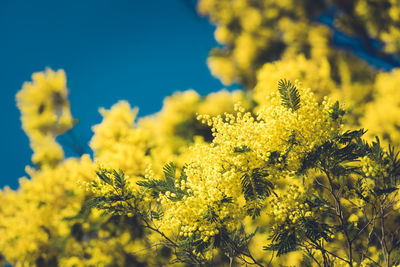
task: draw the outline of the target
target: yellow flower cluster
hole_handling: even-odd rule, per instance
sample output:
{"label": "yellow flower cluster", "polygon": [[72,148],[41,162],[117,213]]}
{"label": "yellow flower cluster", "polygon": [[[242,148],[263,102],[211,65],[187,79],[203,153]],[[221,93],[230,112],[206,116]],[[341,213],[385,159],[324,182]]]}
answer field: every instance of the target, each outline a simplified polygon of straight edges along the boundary
{"label": "yellow flower cluster", "polygon": [[[283,195],[278,198],[273,198],[270,203],[271,207],[270,213],[272,217],[278,224],[282,224],[286,222],[290,224],[295,224],[300,218],[305,217],[310,217],[314,215],[307,203],[303,204],[304,200],[304,193],[302,189],[298,186],[291,183],[288,187],[287,193]],[[286,229],[289,229],[289,225],[285,225]]]}
{"label": "yellow flower cluster", "polygon": [[142,129],[137,127],[134,122],[137,114],[137,109],[132,110],[128,102],[124,101],[120,101],[109,110],[99,109],[104,119],[100,124],[93,126],[94,135],[90,142],[90,146],[93,150],[95,155],[94,157],[95,161],[101,163],[107,168],[112,168],[117,170],[121,169],[128,176],[132,178],[142,175],[150,163],[150,159],[148,152],[150,147],[149,142],[149,135]]}
{"label": "yellow flower cluster", "polygon": [[[301,79],[303,86],[312,88],[318,99],[322,100],[324,96],[329,96],[333,99],[338,99],[345,105],[347,110],[350,112],[346,118],[348,126],[360,126],[360,117],[364,115],[366,107],[365,103],[372,100],[371,94],[375,87],[367,80],[360,82],[356,78],[352,77],[350,68],[354,69],[361,68],[356,71],[368,76],[373,75],[367,70],[362,70],[362,65],[358,65],[354,62],[351,66],[341,57],[337,57],[338,73],[341,82],[339,82],[331,76],[333,71],[331,65],[326,57],[322,57],[318,59],[307,59],[302,55],[295,56],[265,64],[257,73],[257,83],[253,90],[254,99],[261,105],[266,102],[266,96],[273,91],[281,77],[286,77],[290,80]],[[398,109],[391,105],[392,110]]]}
{"label": "yellow flower cluster", "polygon": [[[239,91],[229,92],[225,90],[210,94],[205,97],[202,97],[193,90],[187,90],[189,91],[175,93],[173,96],[168,97],[164,100],[164,104],[162,110],[153,116],[146,117],[140,120],[140,126],[144,128],[150,128],[160,137],[167,137],[177,139],[181,138],[181,142],[176,146],[181,146],[188,141],[186,140],[193,141],[193,136],[195,133],[196,127],[201,128],[196,119],[196,114],[207,112],[212,115],[215,116],[224,112],[233,112],[233,104],[237,102],[243,102],[246,107],[249,107],[249,101],[243,92]],[[210,138],[204,134],[204,139]],[[157,128],[156,128],[152,125],[157,125]]]}
{"label": "yellow flower cluster", "polygon": [[[159,264],[164,257],[149,259],[145,256],[149,249],[151,235],[143,236],[137,234],[144,230],[135,222],[109,220],[111,216],[101,216],[100,212],[87,213],[83,207],[84,201],[93,194],[107,196],[111,189],[106,185],[102,185],[93,192],[87,191],[85,186],[91,182],[96,175],[95,171],[98,164],[111,168],[124,170],[131,186],[143,175],[152,176],[161,174],[163,165],[170,160],[176,161],[181,168],[191,152],[188,148],[191,143],[203,144],[212,138],[211,127],[203,125],[196,120],[196,114],[208,112],[213,115],[233,111],[233,103],[240,101],[247,107],[251,105],[244,92],[237,91],[233,92],[221,91],[202,97],[192,90],[176,94],[166,99],[162,110],[154,116],[145,117],[136,122],[137,109],[132,109],[126,101],[120,101],[108,110],[100,109],[103,119],[100,124],[93,126],[94,135],[90,143],[96,164],[85,154],[81,159],[72,158],[63,160],[63,149],[54,139],[74,126],[70,112],[67,94],[65,73],[61,70],[55,72],[47,68],[45,72],[33,74],[33,82],[25,83],[22,90],[17,95],[18,105],[21,110],[24,130],[29,135],[34,152],[33,161],[41,168],[35,169],[27,168],[31,179],[21,179],[20,189],[16,191],[7,188],[0,193],[1,204],[0,211],[0,232],[4,238],[0,242],[0,254],[4,256],[6,261],[16,266],[36,265],[57,263],[61,266],[94,266],[112,264],[123,266],[128,258],[151,264]],[[179,184],[180,189],[191,192],[189,187],[182,180]],[[148,170],[151,165],[154,173]],[[84,242],[80,239],[84,235]]]}
{"label": "yellow flower cluster", "polygon": [[196,120],[197,113],[207,113],[215,116],[227,112],[233,112],[233,103],[242,102],[246,107],[250,107],[250,101],[244,92],[238,91],[229,92],[224,90],[215,93],[211,93],[205,97],[202,97],[192,89],[184,92],[178,92],[171,96],[166,98],[161,111],[151,116],[141,118],[138,122],[139,128],[146,132],[149,145],[153,169],[156,174],[162,174],[162,166],[167,162],[172,161],[179,167],[183,166],[191,153],[188,149],[190,144],[197,143],[210,142],[212,138],[211,127],[202,124]]}
{"label": "yellow flower cluster", "polygon": [[[228,182],[222,180],[221,174],[216,170],[208,170],[217,176],[212,180],[199,177],[200,173],[195,166],[196,162],[189,165],[184,171],[188,177],[187,182],[180,181],[177,185],[181,189],[186,190],[187,194],[181,201],[176,201],[173,193],[167,192],[159,196],[159,200],[164,211],[164,214],[161,222],[161,229],[168,231],[172,231],[184,237],[196,234],[202,238],[205,243],[211,238],[218,233],[222,225],[222,220],[231,220],[224,223],[225,227],[230,230],[234,229],[238,219],[244,215],[237,205],[233,203],[222,203],[224,198],[231,196],[233,194],[240,195],[240,185],[237,184],[228,186]],[[203,148],[197,147],[195,152],[202,152],[200,156],[205,156],[206,151],[202,151]],[[230,173],[222,175],[229,179]],[[208,215],[211,219],[202,219]]]}
{"label": "yellow flower cluster", "polygon": [[270,63],[266,63],[257,73],[257,83],[253,90],[254,98],[258,103],[263,104],[265,103],[267,95],[276,90],[276,86],[283,76],[292,81],[299,79],[305,87],[313,88],[314,92],[320,99],[329,94],[336,89],[337,84],[332,80],[330,64],[326,58],[320,58],[320,60],[307,60],[304,55],[298,55],[294,57]]}
{"label": "yellow flower cluster", "polygon": [[[208,64],[212,74],[220,79],[224,84],[241,83],[246,89],[252,89],[257,82],[256,76],[261,67],[267,62],[293,60],[298,55],[303,55],[309,60],[314,60],[324,65],[322,70],[315,73],[325,72],[327,66],[331,71],[330,78],[340,85],[345,82],[341,76],[344,74],[351,77],[356,82],[363,82],[358,76],[351,73],[365,74],[367,65],[353,56],[337,50],[332,44],[332,31],[326,26],[318,23],[309,17],[323,12],[324,6],[316,4],[311,7],[309,2],[304,0],[298,1],[289,0],[283,1],[274,0],[270,1],[221,0],[201,0],[198,4],[199,14],[207,15],[216,26],[215,38],[224,48],[214,48],[209,55]],[[348,65],[349,69],[343,70],[342,64]],[[372,11],[375,6],[368,4]],[[377,20],[370,20],[372,25]],[[312,87],[317,91],[321,88]],[[295,77],[295,79],[302,79],[302,77]],[[358,3],[368,1],[358,1]]]}
{"label": "yellow flower cluster", "polygon": [[366,105],[366,110],[361,122],[362,126],[370,130],[367,132],[367,136],[372,139],[376,136],[383,138],[386,142],[396,146],[400,146],[400,93],[398,89],[398,85],[400,81],[400,69],[395,69],[390,73],[382,73],[378,74],[374,87],[375,87],[374,96],[374,101]]}
{"label": "yellow flower cluster", "polygon": [[[255,73],[263,63],[276,59],[283,55],[291,55],[301,53],[308,53],[314,56],[325,56],[329,53],[327,47],[330,38],[328,29],[324,26],[309,23],[307,16],[308,9],[306,1],[295,1],[291,0],[283,1],[258,1],[254,3],[244,0],[201,0],[198,4],[198,9],[201,14],[209,16],[211,21],[216,25],[215,37],[218,42],[225,45],[225,49],[215,49],[211,52],[208,62],[211,72],[226,84],[230,84],[234,82],[240,82],[250,89],[255,83]],[[306,52],[305,47],[309,48]]]}
{"label": "yellow flower cluster", "polygon": [[[369,129],[368,136],[379,135],[398,145],[399,140],[396,117],[400,109],[394,102],[399,98],[383,99],[383,92],[392,86],[382,86],[389,74],[371,68],[364,62],[350,54],[335,48],[332,44],[332,30],[310,19],[311,14],[320,14],[325,7],[321,5],[314,5],[311,10],[308,1],[256,1],[234,0],[201,0],[198,4],[199,13],[208,16],[216,26],[215,39],[224,46],[211,51],[208,61],[209,67],[213,75],[221,79],[224,84],[239,82],[247,89],[254,89],[255,99],[262,104],[266,96],[280,78],[284,77],[294,80],[301,79],[305,86],[313,88],[320,99],[326,95],[341,101],[348,111],[347,125],[351,127],[365,127]],[[350,9],[334,17],[334,25],[349,34],[355,34],[358,29],[355,25],[365,27],[366,33],[384,42],[386,51],[400,53],[399,37],[400,31],[397,24],[400,5],[394,0],[379,3],[375,1],[362,0],[348,6]],[[366,105],[370,107],[364,116]],[[339,10],[345,7],[338,3]],[[383,117],[379,114],[390,114]],[[374,82],[377,74],[379,79]]]}
{"label": "yellow flower cluster", "polygon": [[389,162],[384,163],[387,158],[387,155],[384,155],[382,159],[385,161],[381,164],[371,159],[370,157],[366,156],[362,158],[360,163],[362,167],[362,171],[364,172],[365,176],[369,177],[372,179],[376,177],[383,176],[387,176],[388,174],[387,170],[389,169]]}
{"label": "yellow flower cluster", "polygon": [[[160,192],[157,198],[162,216],[154,219],[155,226],[169,236],[181,239],[195,238],[209,244],[219,237],[221,231],[232,232],[249,217],[261,212],[259,221],[247,222],[246,228],[253,229],[258,225],[283,224],[288,228],[294,227],[300,218],[314,217],[314,211],[305,200],[308,191],[312,186],[315,177],[308,173],[303,184],[297,176],[303,158],[320,145],[338,136],[342,128],[341,120],[332,116],[334,103],[327,97],[322,98],[322,103],[317,102],[323,92],[328,92],[336,84],[329,76],[330,70],[327,62],[323,59],[317,62],[298,55],[288,68],[283,62],[267,63],[259,73],[259,82],[254,91],[254,97],[259,106],[252,106],[249,96],[242,92],[220,92],[201,97],[193,91],[178,93],[166,99],[162,110],[156,115],[136,120],[137,112],[125,101],[120,101],[108,110],[100,109],[104,121],[93,127],[94,135],[90,144],[94,152],[94,160],[108,168],[121,169],[126,174],[131,185],[142,179],[154,179],[162,174],[162,166],[168,161],[175,161],[182,175],[174,180],[175,190]],[[32,146],[41,145],[33,136],[44,135],[50,139],[34,152],[40,156],[40,169],[27,169],[32,180],[22,179],[19,191],[6,190],[1,192],[0,199],[5,205],[0,206],[0,234],[5,237],[0,242],[0,251],[8,261],[16,266],[38,262],[50,263],[55,260],[62,266],[83,266],[107,263],[125,264],[126,256],[130,255],[140,262],[144,261],[158,264],[162,259],[149,260],[140,252],[149,248],[149,242],[158,242],[155,236],[136,236],[132,228],[142,229],[134,222],[127,222],[121,217],[122,222],[110,222],[108,216],[101,216],[99,212],[85,213],[82,204],[90,195],[110,197],[115,189],[104,183],[98,183],[96,190],[89,192],[77,182],[88,184],[95,176],[96,164],[86,155],[79,159],[73,159],[51,161],[51,153],[44,151],[45,145],[53,145],[56,136],[71,127],[57,119],[45,127],[30,128],[31,135]],[[299,76],[305,80],[307,85],[322,88],[317,96],[298,82],[294,84],[300,95],[300,105],[293,109],[284,104],[281,94],[273,86],[279,76],[286,73],[290,77]],[[368,193],[375,188],[375,179],[385,175],[389,166],[380,164],[365,156],[359,163],[366,177],[361,188]],[[377,78],[382,84],[385,76],[389,82],[394,83],[396,72]],[[349,220],[356,225],[362,214],[359,209]],[[210,250],[204,254],[194,251],[197,256],[210,259],[215,251]],[[265,182],[261,190],[254,185],[257,178]],[[343,207],[352,210],[350,201],[357,202],[343,199]],[[143,197],[144,202],[156,204],[151,197]],[[320,71],[320,78],[312,77],[312,71]],[[130,186],[129,193],[135,194],[136,186]],[[258,239],[257,248],[264,246],[263,240]],[[35,116],[28,110],[21,116]],[[50,81],[53,75],[41,75]],[[295,256],[290,259],[297,262],[301,257]],[[61,116],[58,109],[54,107],[53,112]],[[258,252],[256,256],[261,258],[266,255]],[[269,190],[264,191],[270,181]],[[37,88],[32,85],[23,88]],[[66,109],[68,100],[64,99]]]}
{"label": "yellow flower cluster", "polygon": [[[126,255],[133,257],[134,252],[148,247],[145,240],[138,239],[131,234],[132,230],[125,227],[120,229],[114,224],[108,222],[110,216],[103,216],[98,212],[86,212],[83,208],[84,202],[90,195],[81,184],[91,181],[95,175],[96,166],[87,154],[79,158],[70,158],[63,161],[63,149],[54,141],[57,136],[70,129],[73,125],[73,120],[70,113],[67,94],[65,73],[61,70],[55,72],[47,68],[45,72],[33,74],[32,82],[26,82],[17,96],[18,106],[21,110],[23,127],[30,139],[34,153],[33,160],[40,168],[34,169],[27,166],[27,172],[31,178],[21,178],[19,191],[14,191],[8,188],[0,192],[0,233],[3,237],[0,241],[0,252],[7,262],[15,266],[93,266],[113,264],[124,265]],[[121,234],[116,235],[116,231]]]}
{"label": "yellow flower cluster", "polygon": [[266,204],[261,199],[246,201],[247,196],[243,193],[242,181],[245,175],[261,174],[267,179],[275,182],[293,175],[299,170],[301,164],[302,156],[338,133],[340,129],[339,124],[329,116],[332,104],[328,98],[320,106],[310,90],[299,87],[301,98],[301,106],[296,112],[283,106],[279,95],[274,92],[268,97],[268,103],[261,107],[257,114],[252,114],[239,105],[235,105],[236,115],[228,114],[212,117],[208,115],[199,115],[198,119],[211,126],[214,138],[211,144],[198,144],[192,147],[192,157],[185,170],[187,181],[177,181],[175,186],[188,191],[182,200],[178,200],[170,191],[160,195],[159,200],[163,209],[163,216],[160,223],[162,229],[174,232],[184,237],[200,236],[205,243],[218,233],[222,227],[231,231],[237,227],[247,215],[249,208],[260,207]]}
{"label": "yellow flower cluster", "polygon": [[40,72],[32,74],[32,82],[26,82],[16,96],[17,100],[17,105],[21,112],[22,127],[29,137],[34,154],[31,160],[36,164],[55,164],[63,158],[63,153],[62,148],[54,139],[59,135],[72,128],[74,121],[70,112],[70,105],[67,97],[68,91],[66,87],[66,77],[63,70],[54,71],[47,68],[45,72]]}
{"label": "yellow flower cluster", "polygon": [[103,119],[101,123],[93,127],[94,135],[90,143],[95,155],[94,160],[107,168],[121,169],[131,179],[137,180],[138,176],[143,176],[147,167],[154,166],[155,173],[161,174],[163,165],[169,161],[174,161],[181,168],[184,164],[187,157],[189,144],[195,141],[199,142],[208,141],[212,138],[210,127],[205,126],[196,120],[196,114],[208,112],[213,115],[233,111],[233,103],[241,101],[249,108],[249,103],[244,93],[239,91],[229,92],[224,90],[216,93],[212,93],[203,98],[192,89],[166,98],[162,110],[157,114],[139,119],[135,124],[138,109],[132,109],[127,101],[121,101],[112,106],[110,110],[100,109]]}
{"label": "yellow flower cluster", "polygon": [[[331,225],[339,208],[328,204],[318,210],[310,200],[310,192],[324,200],[327,187],[315,192],[316,183],[329,184],[335,203],[339,203],[343,218],[355,232],[362,232],[359,226],[366,225],[364,233],[376,226],[364,220],[375,209],[366,198],[380,200],[378,191],[393,190],[384,186],[394,171],[387,155],[377,160],[369,154],[356,163],[362,172],[343,177],[343,190],[336,191],[335,183],[317,171],[302,172],[303,159],[327,141],[334,141],[342,131],[342,120],[332,115],[334,105],[330,98],[340,99],[350,111],[345,126],[361,126],[369,129],[367,136],[379,135],[386,143],[400,145],[400,97],[397,87],[400,75],[399,68],[387,74],[371,68],[362,61],[333,47],[332,30],[310,18],[324,9],[323,5],[311,5],[309,0],[199,0],[198,9],[216,25],[215,38],[222,46],[211,51],[207,62],[213,75],[219,77],[224,84],[240,83],[245,89],[255,89],[250,92],[216,92],[203,97],[191,90],[166,97],[161,112],[137,120],[138,109],[132,109],[127,101],[119,101],[108,110],[100,109],[103,120],[92,128],[94,133],[90,146],[94,153],[93,161],[88,155],[64,160],[64,151],[55,138],[73,128],[74,120],[71,114],[65,72],[49,70],[32,74],[32,81],[25,83],[16,98],[21,114],[22,125],[29,138],[33,153],[32,160],[36,168],[27,168],[30,179],[22,177],[18,191],[7,188],[0,192],[0,258],[14,266],[126,266],[133,264],[161,265],[170,254],[148,257],[148,253],[160,253],[160,237],[148,233],[132,213],[107,215],[85,209],[84,202],[93,196],[108,200],[116,193],[114,186],[95,179],[97,165],[123,171],[128,179],[127,195],[141,198],[135,208],[144,210],[142,216],[150,213],[152,227],[178,243],[192,240],[201,241],[208,245],[243,225],[247,234],[260,227],[260,234],[248,248],[257,250],[253,255],[262,263],[274,253],[261,250],[270,235],[268,226],[295,230],[305,218],[320,220]],[[349,7],[349,11],[335,18],[335,26],[348,33],[354,33],[354,18],[371,36],[384,41],[386,51],[400,53],[399,26],[400,3],[394,0],[384,2],[359,0]],[[171,161],[176,163],[178,174],[171,188],[152,194],[137,185],[137,181],[165,182],[162,166]],[[300,106],[288,108],[275,86],[283,78],[303,81],[295,84],[300,94]],[[385,200],[393,204],[385,226],[388,231],[396,232],[400,204],[398,191],[392,191]],[[343,258],[349,257],[337,247],[346,247],[344,230],[337,232],[336,241],[322,245]],[[379,243],[369,239],[365,250],[375,262],[380,260]],[[298,253],[272,260],[272,264],[299,264],[302,256]],[[193,249],[192,255],[210,260],[217,252],[213,250],[202,252]],[[123,201],[118,200],[111,204],[129,210]],[[354,239],[353,245],[362,247],[365,240]],[[323,261],[322,253],[313,251],[318,261]],[[369,264],[367,260],[353,259],[363,266]],[[96,184],[90,191],[84,189],[87,184]],[[361,185],[352,179],[361,175]],[[328,230],[328,235],[332,240],[335,236]],[[333,266],[341,266],[340,261],[335,261]]]}
{"label": "yellow flower cluster", "polygon": [[363,83],[355,82],[352,78],[346,76],[350,71],[348,66],[344,60],[339,64],[342,81],[341,86],[331,78],[332,71],[329,64],[325,59],[317,60],[307,60],[304,56],[300,55],[292,59],[283,60],[265,64],[258,73],[257,78],[257,84],[253,89],[254,99],[261,105],[266,103],[267,95],[274,90],[274,88],[281,77],[287,77],[293,80],[299,77],[305,87],[318,88],[315,92],[317,97],[321,99],[325,95],[329,95],[333,98],[339,99],[345,103],[346,107],[350,112],[347,117],[347,126],[353,126],[362,127],[369,130],[366,135],[369,140],[373,140],[377,136],[384,140],[384,145],[390,143],[395,146],[400,145],[400,97],[397,87],[400,78],[400,71],[396,69],[389,73],[382,72],[378,74],[375,81],[369,81],[367,78]]}
{"label": "yellow flower cluster", "polygon": [[57,262],[59,266],[75,267],[94,266],[106,266],[113,265],[124,266],[127,254],[140,262],[145,261],[151,263],[143,253],[135,253],[139,251],[145,251],[149,246],[146,239],[140,239],[136,231],[134,222],[122,221],[118,224],[110,222],[110,217],[102,215],[99,211],[88,212],[83,209],[83,202],[90,196],[82,184],[92,181],[96,168],[87,154],[79,158],[71,158],[64,161],[55,166],[44,166],[39,170],[27,169],[30,179],[24,177],[20,181],[20,187],[18,191],[14,191],[8,188],[0,192],[0,233],[2,237],[0,241],[0,253],[4,256],[6,261],[16,267],[29,266],[54,266]]}
{"label": "yellow flower cluster", "polygon": [[85,196],[84,191],[76,182],[81,181],[89,181],[93,175],[95,168],[89,157],[85,155],[80,159],[69,159],[55,167],[45,166],[40,170],[27,169],[31,179],[24,178],[20,179],[20,188],[17,192],[6,188],[0,195],[0,233],[2,237],[0,241],[0,251],[13,266],[26,266],[26,263],[35,262],[39,257],[50,258],[56,256],[61,248],[53,245],[58,239],[68,242],[74,242],[69,232],[75,222],[65,218],[76,216],[79,212]]}

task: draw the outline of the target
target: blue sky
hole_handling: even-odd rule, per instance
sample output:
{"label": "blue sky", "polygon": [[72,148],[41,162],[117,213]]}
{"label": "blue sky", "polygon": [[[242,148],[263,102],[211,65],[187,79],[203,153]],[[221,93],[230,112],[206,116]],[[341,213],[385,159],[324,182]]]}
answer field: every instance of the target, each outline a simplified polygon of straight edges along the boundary
{"label": "blue sky", "polygon": [[55,1],[51,0],[32,1],[28,0],[0,0],[0,96],[1,128],[0,135],[1,145],[0,164],[1,170],[0,187],[7,185],[18,188],[18,178],[25,175],[24,167],[30,163],[31,152],[28,139],[22,130],[15,102],[15,95],[25,81],[30,80],[33,72],[41,71],[48,67],[55,69],[63,68],[67,74],[72,113],[80,121],[74,130],[74,134],[82,144],[86,145],[92,136],[91,126],[100,122],[99,107],[109,107],[121,99],[128,100],[132,105],[140,108],[139,116],[151,114],[160,110],[163,98],[175,92],[193,88],[201,94],[219,90],[223,87],[219,81],[211,76],[206,64],[207,55],[210,49],[216,45],[213,35],[214,28],[206,18],[202,18],[197,15],[190,0],[84,0]]}

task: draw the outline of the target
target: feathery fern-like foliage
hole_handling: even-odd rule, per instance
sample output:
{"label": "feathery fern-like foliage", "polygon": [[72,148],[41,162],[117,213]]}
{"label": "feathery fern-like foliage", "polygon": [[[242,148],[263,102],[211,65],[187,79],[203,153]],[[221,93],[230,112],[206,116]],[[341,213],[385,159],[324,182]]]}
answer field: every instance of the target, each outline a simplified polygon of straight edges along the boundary
{"label": "feathery fern-like foliage", "polygon": [[258,168],[254,168],[250,174],[246,173],[241,177],[242,190],[244,194],[246,200],[263,200],[272,193],[273,187],[272,181],[267,180],[268,174],[265,170]]}
{"label": "feathery fern-like foliage", "polygon": [[336,121],[340,118],[345,114],[345,110],[341,109],[339,103],[339,101],[336,101],[334,105],[332,105],[331,110],[329,114],[330,117]]}
{"label": "feathery fern-like foliage", "polygon": [[281,79],[278,83],[278,90],[280,94],[281,100],[282,105],[287,108],[292,110],[293,112],[299,109],[300,107],[300,95],[296,86],[289,81],[285,79]]}
{"label": "feathery fern-like foliage", "polygon": [[[165,164],[163,170],[165,179],[144,179],[135,183],[141,187],[142,187],[151,191],[151,195],[156,198],[161,193],[165,194],[167,192],[174,193],[174,196],[170,195],[169,194],[168,198],[174,201],[178,201],[182,199],[184,195],[189,195],[187,189],[183,190],[179,187],[176,187],[175,183],[176,175],[176,167],[174,163],[170,162]],[[186,181],[187,177],[185,171],[185,167],[181,170],[180,180]]]}
{"label": "feathery fern-like foliage", "polygon": [[101,210],[105,213],[119,215],[125,215],[134,208],[135,197],[132,192],[128,189],[129,184],[122,170],[117,171],[112,169],[99,168],[96,172],[97,176],[100,181],[92,181],[91,186],[95,189],[99,189],[107,185],[110,189],[108,193],[101,196],[94,197],[86,202],[82,210],[82,212],[88,209],[96,208]]}
{"label": "feathery fern-like foliage", "polygon": [[278,256],[294,251],[296,251],[299,247],[299,241],[295,230],[293,229],[284,229],[284,228],[279,231],[277,231],[270,237],[272,244],[268,245],[269,246],[264,246],[264,250],[269,250],[276,251]]}

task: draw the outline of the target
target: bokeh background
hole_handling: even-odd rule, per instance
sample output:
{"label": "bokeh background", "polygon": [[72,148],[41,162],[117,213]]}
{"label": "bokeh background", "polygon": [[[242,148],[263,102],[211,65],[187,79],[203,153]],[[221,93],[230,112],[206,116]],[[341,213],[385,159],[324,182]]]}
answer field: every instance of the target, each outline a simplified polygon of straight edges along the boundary
{"label": "bokeh background", "polygon": [[63,68],[66,72],[73,116],[80,121],[73,131],[74,138],[69,135],[61,136],[59,140],[66,150],[66,156],[73,155],[72,143],[77,142],[89,153],[87,145],[92,135],[91,126],[100,122],[99,107],[109,107],[121,99],[127,100],[134,106],[140,107],[139,116],[151,114],[161,109],[163,98],[177,91],[193,89],[203,95],[223,88],[219,80],[211,76],[206,64],[206,58],[211,48],[217,46],[213,36],[214,28],[206,18],[202,18],[195,12],[196,1],[184,0],[171,0],[167,1],[155,0],[138,1],[126,0],[55,1],[47,0],[34,1],[24,0],[0,0],[0,110],[2,119],[0,137],[1,143],[0,166],[1,170],[0,187],[9,186],[14,189],[18,187],[18,178],[25,175],[24,167],[30,163],[31,152],[28,139],[21,127],[20,114],[16,106],[15,95],[25,81],[30,81],[32,72],[43,71],[47,66],[56,69]]}

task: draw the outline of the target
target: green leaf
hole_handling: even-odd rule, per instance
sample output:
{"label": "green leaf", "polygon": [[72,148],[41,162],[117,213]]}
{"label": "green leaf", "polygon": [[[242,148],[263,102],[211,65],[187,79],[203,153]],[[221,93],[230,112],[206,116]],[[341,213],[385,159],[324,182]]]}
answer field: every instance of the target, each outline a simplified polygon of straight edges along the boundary
{"label": "green leaf", "polygon": [[248,245],[251,240],[257,232],[258,228],[253,232],[249,235],[245,233],[244,227],[243,225],[231,232],[229,232],[223,227],[219,229],[219,233],[214,236],[214,240],[213,247],[221,249],[226,254],[235,257],[239,255],[248,250]]}
{"label": "green leaf", "polygon": [[85,201],[81,210],[81,212],[92,209],[92,208],[96,208],[103,205],[103,204],[107,202],[105,197],[96,197],[89,200]]}
{"label": "green leaf", "polygon": [[137,185],[151,189],[159,187],[166,187],[167,185],[166,181],[164,180],[146,179],[148,180],[144,180],[138,181],[136,183]]}
{"label": "green leaf", "polygon": [[215,212],[214,208],[210,206],[209,206],[207,210],[205,212],[203,216],[203,219],[208,220],[206,221],[215,222],[213,223],[217,222],[218,218],[219,218],[217,214]]}
{"label": "green leaf", "polygon": [[246,204],[246,210],[248,215],[251,216],[252,216],[253,219],[259,216],[260,216],[262,207],[263,207],[262,203],[259,201],[251,201],[247,203]]}
{"label": "green leaf", "polygon": [[158,219],[156,220],[160,219],[161,215],[159,212],[154,211],[150,211],[150,214],[151,218]]}
{"label": "green leaf", "polygon": [[180,178],[181,181],[185,181],[186,183],[187,179],[187,176],[185,171],[187,167],[186,165],[184,166],[183,167],[181,171]]}
{"label": "green leaf", "polygon": [[324,238],[325,240],[329,240],[329,234],[331,234],[331,232],[327,224],[322,224],[313,219],[306,218],[302,218],[300,221],[300,225],[301,229],[309,239],[316,241],[321,238]]}
{"label": "green leaf", "polygon": [[227,197],[229,196],[224,195],[220,203],[222,204],[227,203],[232,203],[233,202],[233,198],[231,197]]}
{"label": "green leaf", "polygon": [[[176,195],[175,197],[169,196],[168,198],[173,201],[180,201],[184,196],[188,196],[193,193],[188,193],[188,190],[182,190],[175,185],[176,166],[172,162],[168,162],[163,168],[165,179],[159,179],[161,180],[153,179],[144,179],[135,183],[140,186],[151,190],[151,193],[154,198],[158,198],[160,192],[164,194],[168,191]],[[187,176],[185,172],[186,167],[184,166],[181,172],[180,179],[185,181],[187,180]]]}
{"label": "green leaf", "polygon": [[112,185],[113,185],[112,179],[108,177],[108,173],[109,174],[107,170],[105,169],[100,168],[98,171],[96,171],[97,176],[101,179],[100,180],[107,184]]}
{"label": "green leaf", "polygon": [[338,176],[351,173],[357,173],[358,167],[344,165],[344,164],[356,161],[367,154],[369,149],[368,145],[362,142],[361,137],[366,132],[362,129],[354,131],[348,131],[330,140],[319,146],[314,147],[312,151],[307,154],[302,160],[302,165],[298,173],[304,173],[311,168],[320,168],[332,171],[336,175]]}
{"label": "green leaf", "polygon": [[272,244],[268,245],[269,246],[264,246],[264,250],[270,250],[277,251],[277,256],[279,256],[290,252],[295,251],[298,249],[299,241],[297,237],[296,232],[293,230],[288,229],[290,230],[281,229],[283,230],[279,230],[273,234],[270,238],[272,240]]}
{"label": "green leaf", "polygon": [[400,163],[399,152],[395,152],[395,150],[393,146],[389,145],[389,151],[387,154],[391,162],[391,169],[390,171],[392,176],[400,176]]}
{"label": "green leaf", "polygon": [[287,108],[292,110],[293,112],[297,111],[300,107],[300,95],[295,85],[285,79],[281,79],[278,83],[278,90],[280,94],[281,100],[282,105]]}
{"label": "green leaf", "polygon": [[234,152],[239,153],[250,152],[252,151],[251,148],[250,148],[245,145],[241,145],[243,146],[237,147],[234,148]]}
{"label": "green leaf", "polygon": [[[178,259],[172,262],[182,262],[189,263],[190,266],[205,263],[206,261],[202,254],[208,250],[210,249],[211,243],[210,241],[204,242],[200,235],[196,233],[189,237],[181,237],[179,241],[177,250],[176,255]],[[201,254],[200,256],[196,255],[197,253]]]}
{"label": "green leaf", "polygon": [[245,173],[241,178],[242,191],[244,194],[246,200],[263,200],[272,193],[273,185],[274,184],[265,178],[269,175],[266,171],[259,168],[256,168],[252,170],[251,174]]}
{"label": "green leaf", "polygon": [[176,171],[176,167],[174,163],[172,162],[168,162],[170,163],[165,164],[163,168],[164,173],[167,183],[171,183],[174,184],[175,180]]}
{"label": "green leaf", "polygon": [[331,111],[329,112],[329,116],[336,121],[337,120],[342,117],[345,113],[345,110],[341,109],[340,108],[339,101],[336,101],[334,105],[331,107]]}
{"label": "green leaf", "polygon": [[116,186],[119,188],[124,188],[126,184],[125,176],[123,171],[121,170],[120,169],[117,173],[117,171],[113,170],[113,174]]}
{"label": "green leaf", "polygon": [[395,187],[389,187],[391,188],[377,189],[379,188],[375,189],[374,188],[374,193],[378,196],[389,194],[399,189]]}

